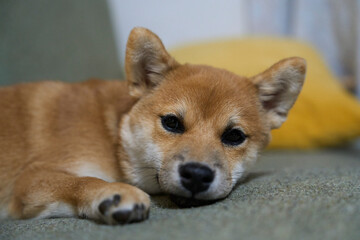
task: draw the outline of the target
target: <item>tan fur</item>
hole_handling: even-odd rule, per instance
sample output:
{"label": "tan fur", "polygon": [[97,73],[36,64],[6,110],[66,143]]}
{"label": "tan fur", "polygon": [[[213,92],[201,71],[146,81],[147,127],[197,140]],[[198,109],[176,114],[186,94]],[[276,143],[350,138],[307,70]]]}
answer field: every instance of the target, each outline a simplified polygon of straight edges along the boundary
{"label": "tan fur", "polygon": [[[0,88],[0,206],[3,217],[28,218],[62,216],[84,216],[111,224],[118,223],[112,214],[119,212],[126,212],[123,223],[145,219],[150,205],[148,194],[162,192],[189,197],[189,193],[179,185],[177,167],[187,162],[200,162],[214,169],[216,177],[212,186],[206,191],[198,194],[195,198],[209,200],[222,198],[228,195],[249,164],[254,162],[259,151],[267,145],[270,139],[270,129],[279,127],[294,103],[303,83],[306,63],[300,58],[292,58],[281,61],[265,72],[249,79],[235,75],[225,70],[206,66],[177,63],[166,51],[159,38],[147,29],[135,28],[130,35],[127,47],[126,66],[127,82],[92,80],[81,83],[67,84],[60,82],[43,82]],[[249,136],[241,145],[234,147],[225,146],[220,140],[222,133],[229,124],[239,128]],[[161,125],[160,117],[170,113],[184,119],[186,130],[183,134],[168,133]],[[99,204],[118,195],[122,196],[120,202],[114,201],[104,214],[99,211]]]}

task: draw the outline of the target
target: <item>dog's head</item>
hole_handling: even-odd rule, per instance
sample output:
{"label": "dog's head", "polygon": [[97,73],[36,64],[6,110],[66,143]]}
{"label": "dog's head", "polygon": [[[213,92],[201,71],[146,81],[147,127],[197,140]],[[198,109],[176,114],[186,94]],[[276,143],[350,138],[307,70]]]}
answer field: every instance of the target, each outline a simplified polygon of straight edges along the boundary
{"label": "dog's head", "polygon": [[196,199],[189,204],[196,204],[197,200],[213,200],[223,198],[228,195],[249,165],[256,160],[258,152],[268,144],[271,130],[280,127],[287,117],[288,111],[293,105],[303,85],[306,67],[304,59],[295,57],[282,60],[263,72],[251,78],[241,77],[225,70],[202,65],[180,64],[169,55],[159,38],[149,30],[142,28],[134,28],[130,34],[126,52],[126,73],[130,94],[140,99],[128,114],[124,116],[120,124],[120,136],[125,161],[121,160],[125,176],[129,182],[150,193],[164,192],[187,199]]}

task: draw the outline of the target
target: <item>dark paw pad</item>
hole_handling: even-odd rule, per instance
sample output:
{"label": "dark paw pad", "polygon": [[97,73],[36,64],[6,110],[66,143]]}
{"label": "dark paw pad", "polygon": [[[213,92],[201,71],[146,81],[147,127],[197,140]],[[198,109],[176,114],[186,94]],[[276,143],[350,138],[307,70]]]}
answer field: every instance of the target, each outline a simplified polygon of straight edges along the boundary
{"label": "dark paw pad", "polygon": [[149,213],[148,209],[147,211],[144,204],[136,204],[134,207],[133,211],[133,215],[134,217],[132,222],[136,222],[141,221],[148,218],[149,214]]}
{"label": "dark paw pad", "polygon": [[149,209],[146,209],[145,205],[143,204],[135,204],[132,210],[121,210],[116,212],[112,214],[113,219],[118,223],[122,224],[129,223],[139,222],[144,220],[148,218],[149,216]]}
{"label": "dark paw pad", "polygon": [[124,211],[119,211],[112,214],[113,219],[117,222],[121,224],[125,224],[125,223],[129,222],[129,221],[131,217],[132,211],[128,210],[122,210]]}
{"label": "dark paw pad", "polygon": [[112,199],[107,199],[101,202],[98,208],[101,214],[105,215],[108,210],[113,206],[115,206],[115,207],[119,204],[121,200],[121,196],[119,194],[115,194]]}

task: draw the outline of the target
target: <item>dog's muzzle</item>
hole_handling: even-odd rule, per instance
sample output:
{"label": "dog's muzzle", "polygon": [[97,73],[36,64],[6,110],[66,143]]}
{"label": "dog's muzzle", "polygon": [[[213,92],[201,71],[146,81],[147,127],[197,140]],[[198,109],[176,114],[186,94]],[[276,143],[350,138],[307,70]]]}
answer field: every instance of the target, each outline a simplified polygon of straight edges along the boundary
{"label": "dog's muzzle", "polygon": [[171,200],[180,207],[193,207],[210,204],[216,201],[214,200],[201,200],[195,198],[196,194],[207,191],[213,182],[215,176],[215,172],[207,166],[203,164],[191,162],[192,163],[187,163],[183,165],[180,165],[178,171],[182,187],[191,193],[191,197],[189,198],[184,197],[175,195],[171,195]]}
{"label": "dog's muzzle", "polygon": [[184,188],[191,192],[193,196],[194,196],[199,193],[207,190],[213,182],[215,175],[214,171],[205,165],[198,163],[188,163],[179,167],[179,174],[181,183]]}

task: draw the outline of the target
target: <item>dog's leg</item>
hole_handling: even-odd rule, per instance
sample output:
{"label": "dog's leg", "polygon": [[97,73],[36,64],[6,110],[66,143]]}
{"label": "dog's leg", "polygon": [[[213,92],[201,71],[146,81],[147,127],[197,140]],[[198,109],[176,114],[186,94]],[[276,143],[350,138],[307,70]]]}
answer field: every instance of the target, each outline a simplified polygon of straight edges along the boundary
{"label": "dog's leg", "polygon": [[10,213],[13,218],[39,218],[69,216],[76,216],[88,218],[105,222],[109,224],[123,224],[132,222],[141,221],[147,218],[150,204],[150,198],[145,192],[133,186],[119,182],[109,183],[97,178],[89,177],[78,177],[62,172],[35,169],[22,174],[16,182],[10,207]]}

